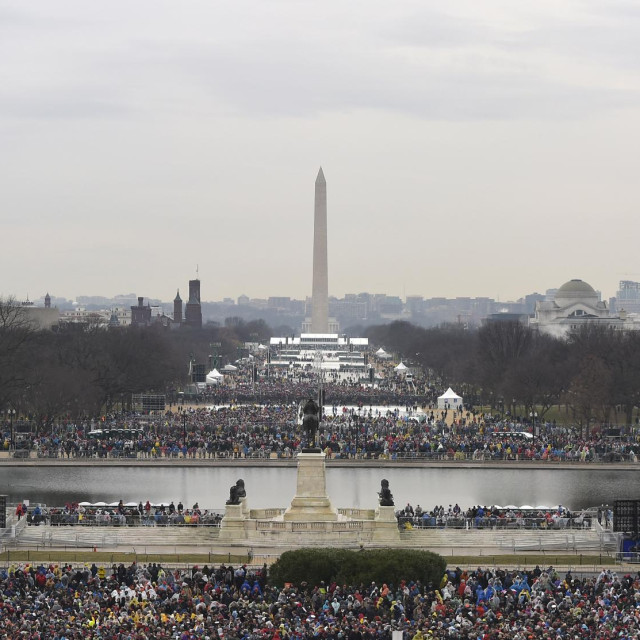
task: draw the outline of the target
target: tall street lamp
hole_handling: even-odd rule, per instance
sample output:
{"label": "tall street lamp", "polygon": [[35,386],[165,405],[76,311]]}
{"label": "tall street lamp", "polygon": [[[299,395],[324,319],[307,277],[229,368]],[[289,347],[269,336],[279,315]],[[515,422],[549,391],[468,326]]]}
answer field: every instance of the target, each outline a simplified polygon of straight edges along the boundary
{"label": "tall street lamp", "polygon": [[531,412],[530,413],[530,417],[532,421],[532,427],[533,443],[535,446],[536,430],[536,426],[535,421],[537,417],[537,412],[533,411]]}
{"label": "tall street lamp", "polygon": [[359,442],[359,423],[358,416],[353,416],[353,421],[355,425],[355,453],[354,458],[356,458],[356,460],[358,456]]}
{"label": "tall street lamp", "polygon": [[15,438],[13,422],[14,418],[16,414],[16,409],[7,409],[7,414],[10,419],[10,448],[15,449]]}
{"label": "tall street lamp", "polygon": [[[182,407],[180,412],[182,417],[183,427],[183,447],[186,447],[186,423],[187,417],[186,410]],[[185,452],[185,456],[186,458],[186,454]]]}

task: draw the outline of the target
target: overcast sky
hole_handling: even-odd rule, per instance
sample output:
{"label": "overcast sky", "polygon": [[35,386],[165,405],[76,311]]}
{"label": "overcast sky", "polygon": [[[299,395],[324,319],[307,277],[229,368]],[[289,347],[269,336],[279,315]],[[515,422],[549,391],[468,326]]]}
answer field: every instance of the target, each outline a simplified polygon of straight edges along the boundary
{"label": "overcast sky", "polygon": [[611,297],[622,279],[640,280],[640,4],[635,0],[460,0],[453,2],[358,0],[224,0],[0,1],[0,295],[23,297],[135,294],[169,300],[199,271],[203,301],[241,295],[306,297],[311,291],[314,180],[321,165],[327,180],[329,237],[329,291],[332,296],[365,291],[397,295],[518,297],[580,277]]}

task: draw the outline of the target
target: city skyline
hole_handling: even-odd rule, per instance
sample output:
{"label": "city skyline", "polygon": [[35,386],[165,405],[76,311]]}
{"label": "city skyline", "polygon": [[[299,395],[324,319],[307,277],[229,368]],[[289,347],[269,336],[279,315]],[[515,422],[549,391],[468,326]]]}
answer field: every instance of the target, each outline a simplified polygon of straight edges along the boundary
{"label": "city skyline", "polygon": [[[514,303],[519,301],[530,295],[545,295],[549,292],[553,292],[566,281],[573,278],[567,278],[562,282],[558,282],[555,286],[528,291],[522,291],[511,298],[496,297],[485,292],[469,295],[457,295],[431,296],[416,293],[401,295],[391,292],[372,290],[347,291],[340,295],[329,292],[329,300],[343,299],[347,296],[362,295],[397,297],[406,302],[409,299],[417,297],[427,300],[442,298],[452,300],[457,298],[484,299],[490,299],[497,302]],[[44,300],[46,294],[50,294],[54,298],[75,301],[85,298],[103,298],[107,300],[116,300],[120,298],[130,301],[138,298],[138,291],[132,291],[128,293],[118,292],[112,295],[96,292],[92,293],[86,292],[80,294],[69,296],[52,288],[34,296],[29,293],[23,296],[13,294],[9,296],[20,302],[24,301],[31,303]],[[202,303],[222,303],[230,299],[237,305],[240,298],[246,297],[250,300],[259,300],[266,301],[272,298],[287,298],[293,301],[312,301],[311,293],[298,297],[282,291],[267,292],[263,295],[249,296],[244,290],[239,293],[216,297],[202,297]],[[179,292],[181,287],[174,287],[173,297],[170,293],[156,295],[143,295],[144,299],[167,304],[172,303],[176,288]],[[615,297],[619,291],[618,287],[623,281],[622,279],[610,294],[603,292],[599,287],[593,286],[605,302]],[[633,280],[624,280],[624,282],[638,282]],[[188,291],[188,286],[182,288]]]}
{"label": "city skyline", "polygon": [[[378,291],[357,291],[347,292],[341,296],[329,294],[329,301],[344,300],[354,297],[368,296],[373,298],[384,297],[399,299],[405,304],[416,298],[427,301],[436,300],[490,300],[497,303],[518,303],[530,296],[543,296],[552,295],[556,292],[558,287],[553,287],[547,289],[522,293],[511,299],[500,299],[487,295],[457,296],[426,296],[416,295],[398,296],[393,293]],[[85,304],[96,305],[98,301],[117,306],[126,306],[138,300],[139,296],[138,292],[120,293],[110,296],[97,293],[86,293],[73,297],[46,292],[54,302],[61,300],[75,303],[81,306]],[[299,298],[282,292],[269,294],[262,296],[248,296],[243,292],[236,295],[214,298],[202,298],[202,304],[232,304],[239,305],[278,300],[287,300],[293,302],[304,302],[312,305],[312,295],[304,296]],[[146,304],[154,304],[173,305],[174,300],[169,297],[142,295]],[[44,304],[45,294],[33,297],[22,298],[13,298],[18,302],[26,302],[30,304],[40,303]],[[603,292],[596,288],[601,300],[607,302],[618,294],[619,290],[610,296],[605,296]],[[640,282],[624,281],[640,288]]]}
{"label": "city skyline", "polygon": [[185,6],[148,0],[99,6],[74,0],[22,2],[7,0],[0,3],[0,141],[2,246],[0,296],[37,299],[46,292],[77,297],[97,290],[108,297],[132,289],[149,298],[168,299],[200,270],[203,301],[247,294],[252,299],[284,294],[300,300],[311,296],[314,177],[321,164],[331,187],[329,240],[329,296],[370,290],[404,297],[488,297],[508,301],[580,277],[602,292],[603,300],[615,295],[619,280],[640,280],[635,252],[640,194],[635,185],[640,132],[640,9],[626,0],[555,3],[464,0],[454,6],[435,7],[413,2],[300,3],[241,1],[230,5],[197,1]]}

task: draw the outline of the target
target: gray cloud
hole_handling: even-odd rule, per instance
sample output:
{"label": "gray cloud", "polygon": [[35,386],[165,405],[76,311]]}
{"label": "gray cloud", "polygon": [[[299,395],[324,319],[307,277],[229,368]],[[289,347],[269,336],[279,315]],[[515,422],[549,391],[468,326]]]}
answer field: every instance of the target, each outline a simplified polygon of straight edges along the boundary
{"label": "gray cloud", "polygon": [[[210,25],[210,37],[197,26],[178,25],[173,34],[169,28],[172,10],[160,5],[161,19],[144,26],[134,20],[130,28],[97,19],[86,11],[68,23],[55,22],[39,56],[19,60],[4,45],[5,59],[13,58],[14,76],[27,78],[23,92],[16,91],[9,72],[0,101],[7,113],[52,117],[106,117],[131,114],[138,109],[190,109],[201,100],[209,101],[209,109],[239,110],[246,115],[296,117],[360,109],[382,109],[430,119],[572,118],[603,110],[638,105],[636,88],[612,86],[604,68],[595,69],[588,87],[570,71],[553,71],[556,63],[582,66],[587,74],[589,64],[618,66],[620,74],[630,69],[640,53],[637,25],[611,19],[603,26],[594,25],[589,13],[580,14],[574,23],[533,11],[535,19],[514,12],[515,27],[479,15],[468,17],[447,14],[423,7],[382,12],[359,22],[347,13],[342,24],[335,4],[329,14],[316,16],[317,22],[304,22],[305,13],[298,8],[284,19],[277,11],[256,16],[265,20],[264,28],[247,21],[251,3],[241,3],[242,8],[228,11],[205,11],[202,22]],[[43,83],[29,91],[29,74],[43,75]],[[275,4],[282,10],[292,7],[287,3]],[[58,44],[49,51],[50,39]]]}
{"label": "gray cloud", "polygon": [[[592,260],[594,241],[625,256],[633,252],[640,201],[637,191],[639,16],[635,3],[622,1],[472,0],[436,5],[419,0],[327,2],[239,0],[232,2],[145,0],[89,3],[84,0],[13,0],[0,4],[0,174],[3,180],[0,224],[40,257],[54,244],[58,253],[45,272],[35,259],[15,274],[20,252],[6,246],[0,254],[0,270],[14,275],[13,290],[22,297],[46,278],[69,296],[81,290],[108,294],[140,287],[145,295],[162,296],[168,285],[186,281],[185,261],[200,262],[207,299],[240,293],[302,295],[309,290],[307,256],[302,242],[282,243],[283,234],[310,232],[313,178],[322,163],[329,181],[331,268],[341,275],[331,293],[363,290],[448,295],[519,294],[581,276],[602,290],[615,286],[617,267]],[[456,241],[438,240],[438,228],[454,226]],[[79,256],[87,268],[79,271],[67,256]],[[390,255],[402,255],[402,264],[389,267]],[[371,270],[372,255],[384,268]],[[218,264],[234,264],[221,275]],[[354,242],[363,255],[353,259]]]}

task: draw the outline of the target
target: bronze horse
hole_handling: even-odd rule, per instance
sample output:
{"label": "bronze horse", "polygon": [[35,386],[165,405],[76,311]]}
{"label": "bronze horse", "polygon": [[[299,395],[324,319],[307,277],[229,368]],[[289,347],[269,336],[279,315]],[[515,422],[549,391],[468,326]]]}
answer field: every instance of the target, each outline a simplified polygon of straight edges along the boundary
{"label": "bronze horse", "polygon": [[303,418],[302,422],[303,428],[307,436],[307,441],[310,448],[316,448],[316,437],[319,426],[319,420],[320,408],[316,402],[311,398],[309,398],[302,409],[302,414]]}

